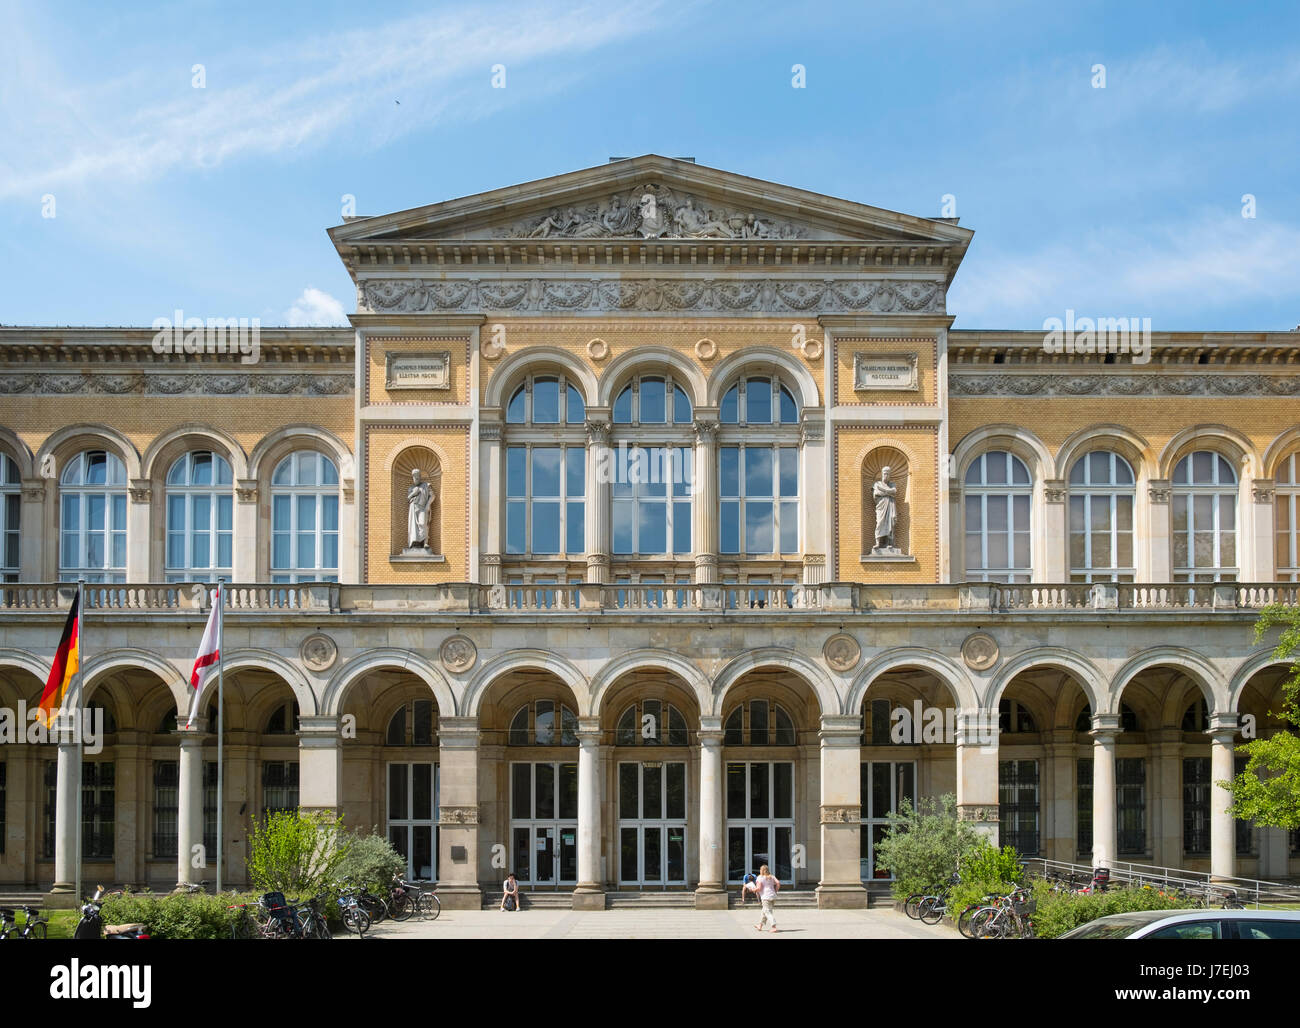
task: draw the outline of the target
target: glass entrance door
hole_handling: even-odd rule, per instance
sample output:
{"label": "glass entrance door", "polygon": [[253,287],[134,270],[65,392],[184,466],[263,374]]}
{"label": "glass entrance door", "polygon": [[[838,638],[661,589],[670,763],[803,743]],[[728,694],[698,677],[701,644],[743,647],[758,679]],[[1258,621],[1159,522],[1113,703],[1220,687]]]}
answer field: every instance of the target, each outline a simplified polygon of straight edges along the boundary
{"label": "glass entrance door", "polygon": [[558,762],[518,763],[511,764],[511,867],[520,883],[536,888],[577,885],[577,764]]}
{"label": "glass entrance door", "polygon": [[686,820],[686,766],[684,762],[624,762],[619,764],[619,884],[666,887],[686,884],[685,852]]}
{"label": "glass entrance door", "polygon": [[793,884],[795,879],[792,859],[794,827],[794,762],[727,762],[727,839],[728,881],[739,882],[746,873],[756,873],[766,863],[774,875],[785,884]]}
{"label": "glass entrance door", "polygon": [[408,880],[437,881],[438,824],[438,764],[422,762],[417,763],[392,763],[388,765],[388,833],[391,844],[407,861],[406,873]]}
{"label": "glass entrance door", "polygon": [[888,813],[897,812],[903,799],[907,799],[915,809],[916,802],[916,766],[914,761],[863,761],[860,766],[861,831],[860,836],[860,875],[863,880],[892,878],[888,872],[875,869],[876,847],[883,837],[888,823]]}

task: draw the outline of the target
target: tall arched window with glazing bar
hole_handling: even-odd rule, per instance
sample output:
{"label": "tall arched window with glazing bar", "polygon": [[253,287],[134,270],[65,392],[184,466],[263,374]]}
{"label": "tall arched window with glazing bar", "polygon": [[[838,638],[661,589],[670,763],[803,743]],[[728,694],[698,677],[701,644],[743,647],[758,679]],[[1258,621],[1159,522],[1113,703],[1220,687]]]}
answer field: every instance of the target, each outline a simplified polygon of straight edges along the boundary
{"label": "tall arched window with glazing bar", "polygon": [[1238,578],[1237,530],[1238,476],[1232,464],[1221,454],[1208,450],[1198,450],[1178,460],[1172,479],[1172,508],[1173,574],[1175,582],[1234,581]]}
{"label": "tall arched window with glazing bar", "polygon": [[964,480],[964,529],[966,578],[974,581],[1029,582],[1032,572],[1031,517],[1033,482],[1027,466],[1018,456],[1006,451],[992,451],[980,455],[969,465]]}
{"label": "tall arched window with glazing bar", "polygon": [[1099,450],[1085,454],[1074,462],[1069,475],[1069,557],[1071,582],[1133,582],[1135,574],[1134,538],[1135,475],[1129,462],[1117,453]]}

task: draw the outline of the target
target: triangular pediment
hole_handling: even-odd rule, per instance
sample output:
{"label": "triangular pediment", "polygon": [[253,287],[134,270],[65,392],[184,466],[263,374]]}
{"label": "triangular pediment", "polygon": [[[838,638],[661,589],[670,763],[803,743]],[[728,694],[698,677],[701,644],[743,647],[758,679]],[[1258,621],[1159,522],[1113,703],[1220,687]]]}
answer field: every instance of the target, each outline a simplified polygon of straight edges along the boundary
{"label": "triangular pediment", "polygon": [[601,241],[675,239],[698,241],[827,240],[953,246],[963,251],[973,233],[949,220],[916,217],[656,155],[647,155],[387,215],[352,219],[329,232],[340,250],[361,245],[466,240],[528,243],[539,240],[575,240],[593,244]]}

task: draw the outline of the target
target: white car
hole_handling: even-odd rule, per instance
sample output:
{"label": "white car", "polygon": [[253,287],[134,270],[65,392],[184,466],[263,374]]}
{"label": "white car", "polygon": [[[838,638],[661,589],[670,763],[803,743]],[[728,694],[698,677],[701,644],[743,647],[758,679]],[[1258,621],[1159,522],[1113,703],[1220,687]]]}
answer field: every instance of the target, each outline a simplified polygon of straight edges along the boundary
{"label": "white car", "polygon": [[1279,939],[1300,940],[1300,911],[1282,910],[1147,910],[1103,916],[1061,935],[1060,939]]}

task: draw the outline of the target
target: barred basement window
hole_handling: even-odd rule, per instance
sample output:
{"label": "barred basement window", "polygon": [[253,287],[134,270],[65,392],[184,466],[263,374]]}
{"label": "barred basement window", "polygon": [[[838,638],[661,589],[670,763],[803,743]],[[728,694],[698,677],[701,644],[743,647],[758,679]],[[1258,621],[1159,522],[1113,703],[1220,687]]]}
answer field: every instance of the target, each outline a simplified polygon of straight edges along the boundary
{"label": "barred basement window", "polygon": [[179,779],[178,761],[167,760],[154,762],[153,832],[152,855],[156,858],[175,858],[178,853]]}
{"label": "barred basement window", "polygon": [[214,860],[217,849],[217,795],[218,769],[216,761],[203,761],[203,846],[210,859]]}
{"label": "barred basement window", "polygon": [[7,766],[5,762],[0,762],[0,854],[4,854],[7,822],[6,815],[6,800]]}
{"label": "barred basement window", "polygon": [[57,795],[57,761],[49,760],[45,762],[43,773],[43,790],[44,794],[43,813],[44,829],[42,837],[42,858],[46,860],[54,859],[56,827],[55,826]]}
{"label": "barred basement window", "polygon": [[[1254,823],[1248,820],[1234,819],[1235,847],[1237,856],[1254,856],[1256,851],[1255,842]],[[1248,762],[1248,758],[1242,757],[1234,757],[1234,775],[1238,776],[1244,773]]]}
{"label": "barred basement window", "polygon": [[82,771],[82,813],[83,859],[112,860],[114,853],[115,829],[115,764],[109,761],[83,762]]}
{"label": "barred basement window", "polygon": [[1203,855],[1210,853],[1210,791],[1212,787],[1210,779],[1210,758],[1195,757],[1183,759],[1183,850],[1186,855]]}
{"label": "barred basement window", "polygon": [[1038,855],[1040,843],[1039,820],[1039,785],[1038,764],[1036,760],[999,761],[999,828],[1001,845],[1012,845],[1020,855]]}
{"label": "barred basement window", "polygon": [[291,812],[297,809],[299,802],[299,761],[294,761],[264,762],[262,775],[263,797],[263,818],[275,812]]}
{"label": "barred basement window", "polygon": [[1076,839],[1078,856],[1091,855],[1093,844],[1093,760],[1089,758],[1080,758],[1077,762],[1076,791],[1077,803],[1077,835]]}

